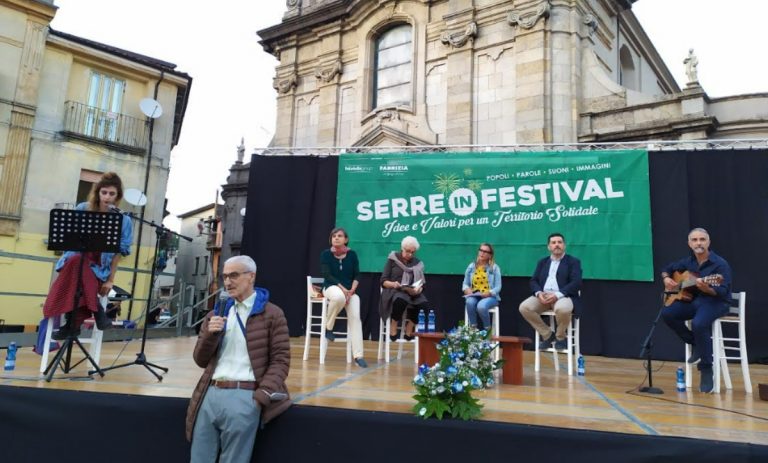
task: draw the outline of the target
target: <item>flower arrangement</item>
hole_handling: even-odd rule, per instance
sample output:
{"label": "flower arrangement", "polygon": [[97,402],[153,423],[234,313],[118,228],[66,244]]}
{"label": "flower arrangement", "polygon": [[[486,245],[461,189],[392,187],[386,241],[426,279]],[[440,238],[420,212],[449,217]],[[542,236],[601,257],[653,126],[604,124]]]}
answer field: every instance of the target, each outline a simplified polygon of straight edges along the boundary
{"label": "flower arrangement", "polygon": [[472,396],[472,391],[486,389],[494,384],[493,371],[502,367],[503,360],[493,361],[492,354],[497,345],[491,342],[489,332],[460,322],[459,326],[446,333],[446,337],[437,345],[440,355],[440,361],[433,366],[421,365],[413,381],[417,393],[413,397],[417,402],[413,408],[414,412],[425,419],[434,416],[441,420],[446,413],[452,417],[467,420],[476,418],[481,415],[482,404]]}

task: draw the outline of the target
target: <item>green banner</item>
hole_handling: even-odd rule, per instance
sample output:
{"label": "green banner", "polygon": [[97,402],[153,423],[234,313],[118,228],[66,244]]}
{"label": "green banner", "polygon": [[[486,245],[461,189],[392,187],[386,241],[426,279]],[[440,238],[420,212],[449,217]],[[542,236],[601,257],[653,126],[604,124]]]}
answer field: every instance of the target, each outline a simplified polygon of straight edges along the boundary
{"label": "green banner", "polygon": [[422,245],[417,255],[423,260],[428,273],[461,274],[476,255],[480,242],[489,242],[495,247],[495,259],[505,276],[530,276],[538,259],[548,254],[546,244],[549,233],[560,232],[565,236],[567,252],[581,259],[585,278],[600,279],[653,281],[652,246],[647,151],[627,151],[379,154],[340,154],[336,222],[350,233],[350,246],[357,251],[363,272],[380,272],[390,251],[399,250],[402,237],[414,235]]}

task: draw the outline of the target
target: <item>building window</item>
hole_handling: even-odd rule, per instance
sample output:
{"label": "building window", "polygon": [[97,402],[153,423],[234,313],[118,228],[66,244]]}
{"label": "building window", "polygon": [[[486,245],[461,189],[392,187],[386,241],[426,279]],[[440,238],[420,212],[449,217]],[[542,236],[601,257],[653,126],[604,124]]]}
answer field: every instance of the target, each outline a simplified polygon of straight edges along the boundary
{"label": "building window", "polygon": [[84,169],[81,169],[76,200],[75,205],[87,201],[93,185],[99,181],[102,174],[103,173]]}
{"label": "building window", "polygon": [[412,27],[406,23],[387,30],[376,39],[375,48],[375,68],[373,108],[404,105],[411,106],[412,96]]}
{"label": "building window", "polygon": [[202,276],[203,275],[207,275],[207,271],[209,262],[209,256],[204,256],[204,260],[203,267],[201,271]]}
{"label": "building window", "polygon": [[90,78],[87,104],[89,108],[86,119],[85,134],[97,138],[112,141],[117,141],[118,125],[125,87],[125,81],[96,72],[92,70]]}
{"label": "building window", "polygon": [[199,269],[200,259],[199,257],[195,257],[195,267],[193,275],[198,275]]}
{"label": "building window", "polygon": [[626,45],[621,45],[619,56],[620,64],[620,68],[619,83],[626,88],[633,90],[637,90],[640,88],[637,84],[637,74],[635,71],[635,66],[631,51],[629,49]]}

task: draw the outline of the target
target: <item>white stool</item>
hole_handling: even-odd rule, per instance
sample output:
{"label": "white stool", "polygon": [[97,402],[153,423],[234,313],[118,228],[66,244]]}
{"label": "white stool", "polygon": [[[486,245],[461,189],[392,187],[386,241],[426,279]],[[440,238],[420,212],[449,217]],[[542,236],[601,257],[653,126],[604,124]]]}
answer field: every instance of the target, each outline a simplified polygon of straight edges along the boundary
{"label": "white stool", "polygon": [[[89,354],[97,365],[99,364],[102,341],[103,341],[103,331],[98,329],[94,321],[92,325],[91,336],[85,337],[77,336],[81,344],[90,344]],[[47,326],[43,351],[41,355],[40,373],[44,374],[48,365],[54,320],[54,316],[47,319]],[[104,308],[108,302],[108,297],[99,296],[100,302]],[[84,322],[84,326],[88,322],[93,319],[89,319]]]}
{"label": "white stool", "polygon": [[[492,321],[491,336],[500,336],[500,316],[499,312],[500,308],[500,304],[488,310],[492,317]],[[500,359],[500,349],[497,347],[494,352],[494,360],[497,361]],[[466,326],[469,322],[468,315],[465,307],[465,317],[464,321]]]}
{"label": "white stool", "polygon": [[[726,389],[733,389],[727,360],[740,360],[744,383],[745,392],[752,394],[752,388],[748,363],[745,326],[746,292],[731,293],[731,298],[737,302],[737,306],[731,306],[727,314],[713,321],[712,328],[714,393],[720,393],[720,377],[722,373]],[[738,338],[724,338],[722,332],[722,323],[736,323],[738,328]],[[686,362],[686,387],[690,388],[692,384],[692,372],[691,365]],[[691,354],[690,344],[685,343],[685,359],[689,358]],[[739,355],[728,356],[725,351],[736,351]],[[690,321],[685,323],[690,327]],[[725,344],[732,343],[732,345]]]}
{"label": "white stool", "polygon": [[[305,346],[303,360],[307,360],[309,355],[311,336],[314,334],[320,336],[320,348],[319,363],[324,364],[327,351],[328,341],[325,337],[328,301],[322,294],[316,295],[312,285],[322,286],[324,278],[314,278],[307,275],[307,312],[305,336]],[[334,342],[345,342],[347,363],[351,363],[352,359],[351,345],[347,331],[334,331],[334,334],[344,335],[341,337],[337,337]],[[319,316],[315,314],[313,309],[315,304],[320,304],[321,308]],[[347,320],[346,316],[337,316],[336,320]],[[345,314],[347,309],[343,309]]]}
{"label": "white stool", "polygon": [[[380,319],[380,324],[378,346],[377,360],[384,358],[386,363],[390,363],[390,343],[392,342],[390,338],[391,334],[391,317],[384,321]],[[396,342],[398,343],[398,352],[397,359],[402,359],[403,345],[410,342],[414,343],[415,349],[414,356],[416,365],[418,362],[418,337],[416,336],[413,341],[408,341],[404,339],[406,314],[404,311],[403,315],[403,319],[398,322],[398,326],[400,330],[400,334],[399,338]]]}
{"label": "white stool", "polygon": [[[553,346],[545,350],[553,353],[553,361],[555,366],[555,370],[559,371],[559,364],[558,353],[567,353],[568,371],[568,375],[572,376],[575,363],[580,355],[580,320],[572,314],[571,319],[566,331],[567,339],[567,347],[565,351],[559,351]],[[538,331],[535,331],[535,337],[534,341],[535,349],[535,372],[540,371],[540,350],[539,346],[541,339]],[[550,328],[554,333],[555,329],[555,312],[552,310],[542,312],[541,316],[548,316]]]}

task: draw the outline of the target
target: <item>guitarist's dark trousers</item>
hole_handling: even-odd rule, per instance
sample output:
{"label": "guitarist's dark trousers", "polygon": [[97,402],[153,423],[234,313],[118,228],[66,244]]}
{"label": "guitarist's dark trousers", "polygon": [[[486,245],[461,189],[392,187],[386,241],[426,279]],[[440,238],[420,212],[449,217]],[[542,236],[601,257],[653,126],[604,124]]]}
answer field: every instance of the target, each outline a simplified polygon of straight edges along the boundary
{"label": "guitarist's dark trousers", "polygon": [[[695,345],[700,357],[699,369],[706,367],[711,367],[713,358],[712,333],[712,322],[728,312],[728,305],[721,299],[700,294],[690,302],[677,301],[665,308],[662,314],[665,322],[686,343]],[[692,320],[690,330],[685,325],[685,320]]]}

